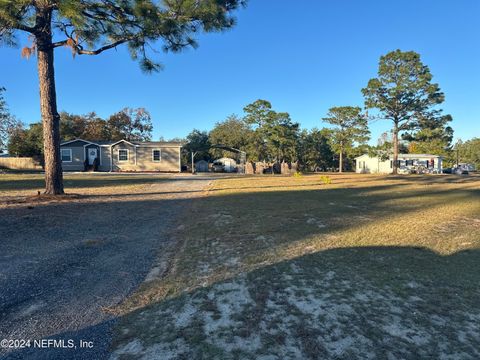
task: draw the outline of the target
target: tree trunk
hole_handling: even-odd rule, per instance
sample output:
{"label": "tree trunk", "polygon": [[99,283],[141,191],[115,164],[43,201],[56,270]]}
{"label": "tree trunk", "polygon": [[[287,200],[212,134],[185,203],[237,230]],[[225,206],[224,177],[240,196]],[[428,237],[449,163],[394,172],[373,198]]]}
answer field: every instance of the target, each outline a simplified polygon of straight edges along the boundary
{"label": "tree trunk", "polygon": [[43,24],[42,31],[36,35],[37,55],[37,62],[39,82],[40,98],[40,107],[43,126],[44,147],[45,169],[45,184],[46,182],[45,194],[54,195],[59,195],[64,193],[62,167],[60,153],[60,132],[59,128],[60,118],[57,109],[54,69],[54,51],[52,45],[51,20],[51,10],[49,11],[40,11],[37,15],[37,24]]}
{"label": "tree trunk", "polygon": [[394,124],[393,135],[393,163],[392,165],[393,169],[392,173],[396,175],[397,173],[398,175],[398,150],[399,146],[398,141],[398,127],[397,123]]}
{"label": "tree trunk", "polygon": [[342,173],[343,171],[343,145],[340,149],[339,158],[339,173]]}

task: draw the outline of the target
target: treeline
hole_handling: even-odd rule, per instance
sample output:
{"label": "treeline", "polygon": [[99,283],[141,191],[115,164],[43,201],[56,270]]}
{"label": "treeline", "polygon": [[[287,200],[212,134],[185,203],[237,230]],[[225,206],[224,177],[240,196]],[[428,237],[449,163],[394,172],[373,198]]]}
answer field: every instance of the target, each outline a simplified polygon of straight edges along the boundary
{"label": "treeline", "polygon": [[455,144],[452,153],[453,157],[452,163],[455,163],[456,161],[475,165],[477,171],[480,171],[480,138],[473,138],[469,140],[464,142],[460,140]]}
{"label": "treeline", "polygon": [[[280,162],[298,162],[300,168],[306,171],[331,170],[349,170],[353,168],[355,157],[365,153],[375,156],[396,158],[399,153],[428,153],[444,156],[446,166],[453,165],[456,161],[472,163],[480,168],[479,139],[474,139],[452,145],[453,130],[449,125],[453,117],[443,113],[439,107],[444,101],[445,96],[433,79],[429,69],[415,52],[395,50],[380,58],[377,77],[371,79],[361,91],[364,97],[364,106],[338,106],[330,108],[323,118],[319,117],[327,127],[301,130],[299,123],[292,120],[288,112],[274,110],[270,101],[258,100],[244,107],[242,116],[232,115],[217,123],[211,131],[194,130],[184,139],[174,139],[185,143],[183,161],[187,165],[190,161],[190,153],[195,153],[195,160],[204,159],[209,160],[233,154],[211,146],[222,145],[245,151],[249,161]],[[83,115],[60,113],[60,133],[63,140],[78,138],[94,141],[104,141],[125,139],[133,141],[147,141],[151,139],[152,125],[150,115],[144,108],[134,109],[126,108],[103,120],[94,113]],[[9,115],[0,87],[0,147],[4,148],[7,140],[9,154],[19,156],[40,156],[43,152],[42,123],[33,123],[28,128]],[[383,133],[375,146],[368,145],[370,134],[368,123],[377,120],[389,121],[391,131]],[[394,173],[397,164],[394,160]]]}
{"label": "treeline", "polygon": [[[232,157],[232,152],[219,149],[211,146],[222,145],[245,151],[248,161],[277,162],[297,162],[302,171],[350,170],[354,169],[354,158],[366,153],[371,155],[387,158],[393,154],[394,142],[392,132],[385,132],[379,138],[376,145],[369,145],[370,135],[368,121],[377,118],[369,115],[359,107],[349,106],[332,107],[322,119],[328,127],[308,129],[301,129],[298,123],[292,121],[288,113],[274,111],[271,103],[265,100],[258,100],[244,107],[244,116],[231,115],[223,121],[216,123],[211,131],[194,130],[182,141],[186,143],[183,162],[189,164],[191,152],[195,152],[195,160],[203,159],[209,161],[225,156]],[[397,145],[399,153],[430,153],[444,156],[447,163],[453,163],[455,152],[452,146],[453,131],[448,125],[450,117],[446,116],[432,120],[423,120],[403,134]]]}
{"label": "treeline", "polygon": [[[80,138],[91,141],[115,141],[123,139],[131,141],[147,141],[151,139],[153,127],[149,112],[142,108],[130,109],[132,108],[125,108],[120,111],[113,114],[106,119],[102,119],[94,112],[84,115],[76,115],[65,112],[60,113],[60,132],[62,140],[65,141]],[[27,128],[23,123],[17,123],[9,129],[8,153],[12,155],[25,157],[40,156],[43,154],[43,133],[42,122],[30,124]]]}
{"label": "treeline", "polygon": [[[428,67],[422,62],[419,54],[412,51],[395,50],[380,58],[377,77],[370,79],[365,88],[361,89],[364,99],[364,110],[357,106],[331,107],[323,121],[331,126],[319,130],[301,131],[298,123],[292,122],[288,113],[274,111],[268,101],[258,100],[244,108],[245,116],[241,119],[233,117],[222,123],[218,123],[210,133],[195,131],[188,136],[189,149],[194,151],[203,149],[209,144],[221,144],[236,147],[247,152],[249,159],[271,162],[284,161],[297,161],[307,170],[330,168],[334,166],[341,170],[350,168],[354,157],[364,152],[381,157],[393,157],[393,173],[397,173],[398,155],[403,152],[428,153],[444,156],[447,164],[452,162],[453,153],[452,148],[453,130],[449,125],[452,119],[450,115],[444,113],[439,107],[444,101],[445,97],[438,84],[432,81],[433,77]],[[388,120],[391,125],[391,131],[383,135],[376,146],[367,146],[370,135],[367,122],[374,120]],[[200,152],[202,157],[219,155],[214,152]],[[373,110],[373,115],[366,115],[369,109]]]}
{"label": "treeline", "polygon": [[[195,152],[195,159],[212,160],[223,156],[232,157],[232,152],[212,147],[212,145],[222,145],[241,150],[246,152],[248,161],[279,162],[298,162],[302,169],[306,171],[321,171],[332,170],[336,168],[351,169],[353,165],[353,158],[366,151],[369,132],[366,119],[360,108],[354,107],[340,107],[332,108],[324,120],[332,124],[333,128],[311,129],[313,130],[300,129],[299,123],[293,122],[288,112],[278,112],[273,109],[271,103],[265,100],[258,100],[244,107],[244,116],[232,115],[217,123],[210,132],[197,130],[193,130],[186,138],[184,161],[188,163],[189,153]],[[339,164],[344,157],[343,166]]]}

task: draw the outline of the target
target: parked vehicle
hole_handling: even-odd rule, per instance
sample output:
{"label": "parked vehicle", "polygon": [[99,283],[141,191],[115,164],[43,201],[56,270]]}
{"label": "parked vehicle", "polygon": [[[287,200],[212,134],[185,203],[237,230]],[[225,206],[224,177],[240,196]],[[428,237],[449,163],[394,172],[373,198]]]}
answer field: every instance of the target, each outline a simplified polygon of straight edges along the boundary
{"label": "parked vehicle", "polygon": [[469,174],[468,170],[467,170],[463,168],[456,168],[454,172],[455,174],[460,175],[467,175]]}
{"label": "parked vehicle", "polygon": [[215,162],[212,164],[212,168],[213,172],[223,172],[225,171],[225,167],[224,164],[223,164],[219,162]]}
{"label": "parked vehicle", "polygon": [[442,173],[447,174],[452,174],[453,172],[452,168],[444,168],[442,171]]}

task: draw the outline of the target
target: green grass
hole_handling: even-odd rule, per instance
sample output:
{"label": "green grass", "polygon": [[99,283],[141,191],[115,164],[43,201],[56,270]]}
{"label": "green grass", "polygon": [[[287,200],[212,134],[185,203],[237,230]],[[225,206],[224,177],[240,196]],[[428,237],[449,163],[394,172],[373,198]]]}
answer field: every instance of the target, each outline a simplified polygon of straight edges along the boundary
{"label": "green grass", "polygon": [[115,345],[116,355],[135,358],[161,352],[167,358],[250,359],[345,358],[480,358],[480,326],[480,177],[410,176],[389,177],[347,174],[330,176],[331,184],[325,183],[320,176],[284,177],[261,176],[216,180],[211,187],[208,196],[195,200],[193,208],[180,222],[184,226],[174,234],[178,241],[169,271],[164,278],[145,284],[117,310],[122,314]]}

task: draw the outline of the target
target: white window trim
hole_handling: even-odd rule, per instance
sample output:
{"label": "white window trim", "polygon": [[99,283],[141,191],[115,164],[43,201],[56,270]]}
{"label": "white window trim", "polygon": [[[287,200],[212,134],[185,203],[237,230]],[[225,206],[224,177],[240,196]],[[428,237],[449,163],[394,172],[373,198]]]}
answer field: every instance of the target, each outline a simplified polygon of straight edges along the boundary
{"label": "white window trim", "polygon": [[[118,149],[118,154],[117,152],[118,158],[117,156],[118,162],[128,162],[130,158],[129,155],[129,149]],[[120,160],[120,151],[126,151],[127,153],[127,159],[125,160]]]}
{"label": "white window trim", "polygon": [[[62,163],[71,163],[73,160],[72,149],[68,148],[61,148],[61,157]],[[62,150],[63,151],[69,151],[70,160],[69,161],[63,160]]]}
{"label": "white window trim", "polygon": [[[162,153],[161,149],[152,149],[152,162],[161,162],[162,160]],[[160,159],[159,160],[155,160],[154,157],[154,152],[157,151],[158,151],[160,155]]]}

